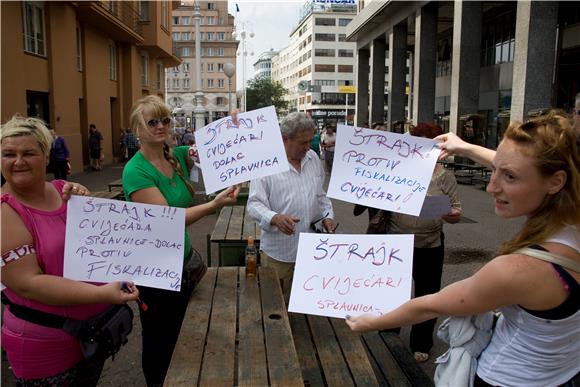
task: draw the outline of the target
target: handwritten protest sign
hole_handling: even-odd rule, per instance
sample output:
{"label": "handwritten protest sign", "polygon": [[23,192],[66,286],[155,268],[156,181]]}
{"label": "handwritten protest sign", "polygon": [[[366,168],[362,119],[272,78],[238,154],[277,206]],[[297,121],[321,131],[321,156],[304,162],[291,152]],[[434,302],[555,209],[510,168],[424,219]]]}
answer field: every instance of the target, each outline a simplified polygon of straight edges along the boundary
{"label": "handwritten protest sign", "polygon": [[416,216],[420,213],[422,206],[440,150],[435,145],[435,140],[363,128],[340,125],[338,127],[332,175],[329,183],[328,196],[345,201]]}
{"label": "handwritten protest sign", "polygon": [[68,201],[64,267],[64,277],[82,281],[105,282],[131,280],[140,285],[176,291],[180,291],[184,251],[185,210],[180,208],[119,201],[90,197],[74,196]]}
{"label": "handwritten protest sign", "polygon": [[410,299],[412,279],[413,235],[360,235],[300,233],[295,271],[288,311],[293,312],[342,318],[348,315],[357,315],[367,313],[379,315],[392,310]]}
{"label": "handwritten protest sign", "polygon": [[230,117],[218,120],[195,132],[196,139],[206,192],[211,193],[235,184],[261,177],[287,171],[289,167],[274,107],[270,106],[265,108],[238,114],[238,126],[234,125]]}

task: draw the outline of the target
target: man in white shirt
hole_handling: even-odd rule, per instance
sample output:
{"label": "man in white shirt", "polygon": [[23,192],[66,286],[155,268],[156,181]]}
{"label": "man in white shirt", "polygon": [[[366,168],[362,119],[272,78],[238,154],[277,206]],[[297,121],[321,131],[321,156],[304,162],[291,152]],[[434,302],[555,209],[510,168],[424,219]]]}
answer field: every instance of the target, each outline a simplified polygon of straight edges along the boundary
{"label": "man in white shirt", "polygon": [[280,279],[285,299],[288,304],[292,281],[300,232],[311,232],[310,223],[321,220],[325,232],[334,232],[336,227],[332,218],[334,217],[332,205],[323,188],[325,174],[318,156],[310,148],[315,124],[303,113],[293,112],[279,122],[287,157],[291,169],[282,173],[257,179],[251,182],[247,206],[250,216],[258,222],[262,230],[260,244],[262,266],[273,267],[277,272]]}

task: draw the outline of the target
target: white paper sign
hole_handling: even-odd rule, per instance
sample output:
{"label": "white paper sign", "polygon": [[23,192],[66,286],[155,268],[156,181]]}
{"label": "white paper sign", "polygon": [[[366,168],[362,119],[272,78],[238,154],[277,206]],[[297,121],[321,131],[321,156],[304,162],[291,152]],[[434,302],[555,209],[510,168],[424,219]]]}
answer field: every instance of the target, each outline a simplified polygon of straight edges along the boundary
{"label": "white paper sign", "polygon": [[338,125],[337,138],[331,177],[327,196],[345,201],[368,206],[417,216],[420,212],[440,150],[436,146],[434,140],[413,136],[342,125]]}
{"label": "white paper sign", "polygon": [[435,196],[426,196],[419,217],[429,219],[438,219],[442,216],[451,213],[451,207],[449,197],[445,195],[437,195]]}
{"label": "white paper sign", "polygon": [[230,116],[218,120],[195,132],[196,139],[206,192],[211,193],[230,186],[250,180],[287,171],[289,167],[274,107],[270,106],[265,108],[238,114],[238,126],[234,125]]}
{"label": "white paper sign", "polygon": [[359,235],[300,233],[296,264],[288,311],[324,316],[343,318],[347,315],[357,315],[368,313],[379,315],[394,309],[410,299],[412,280],[413,235]]}
{"label": "white paper sign", "polygon": [[105,282],[131,280],[140,285],[176,291],[180,291],[184,251],[185,209],[172,207],[79,196],[74,196],[68,201],[64,267],[64,277],[77,280],[92,282]]}

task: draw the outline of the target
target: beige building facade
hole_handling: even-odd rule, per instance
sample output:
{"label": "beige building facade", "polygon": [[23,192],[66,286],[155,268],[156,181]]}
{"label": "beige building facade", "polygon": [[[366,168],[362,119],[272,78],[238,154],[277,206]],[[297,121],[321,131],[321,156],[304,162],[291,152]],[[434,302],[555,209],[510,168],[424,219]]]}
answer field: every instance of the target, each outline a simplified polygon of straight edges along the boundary
{"label": "beige building facade", "polygon": [[42,118],[64,138],[71,152],[72,173],[81,171],[89,162],[87,138],[89,124],[94,123],[103,136],[105,163],[109,163],[120,156],[121,129],[128,126],[130,109],[133,103],[143,95],[155,94],[164,99],[165,67],[174,67],[180,59],[172,55],[171,26],[171,10],[178,6],[179,2],[126,1],[40,2],[3,2],[1,6],[1,41],[2,49],[1,68],[1,119],[4,123],[15,113]]}
{"label": "beige building facade", "polygon": [[236,53],[239,42],[234,39],[234,17],[228,13],[228,1],[218,0],[214,1],[198,1],[200,14],[201,72],[201,85],[196,84],[195,9],[193,1],[185,1],[172,13],[172,33],[174,52],[182,61],[180,65],[166,71],[166,101],[173,109],[176,119],[176,130],[194,127],[193,111],[196,104],[195,93],[199,91],[203,92],[202,104],[205,111],[205,123],[209,123],[215,119],[229,115],[230,97],[232,107],[236,107],[236,74],[229,80],[224,71],[224,65],[230,63],[236,66]]}

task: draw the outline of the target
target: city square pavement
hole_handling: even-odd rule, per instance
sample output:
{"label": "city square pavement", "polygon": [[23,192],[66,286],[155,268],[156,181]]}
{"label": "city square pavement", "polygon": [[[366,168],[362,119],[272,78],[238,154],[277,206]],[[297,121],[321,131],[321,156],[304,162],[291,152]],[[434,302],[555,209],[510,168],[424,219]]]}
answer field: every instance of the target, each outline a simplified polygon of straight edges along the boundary
{"label": "city square pavement", "polygon": [[[522,223],[524,219],[510,220],[501,220],[495,216],[490,195],[483,190],[481,185],[459,185],[459,194],[462,204],[465,218],[461,223],[454,225],[445,225],[445,262],[442,283],[446,285],[469,276],[491,258],[499,243],[514,234]],[[132,305],[135,311],[134,328],[128,343],[116,356],[114,361],[108,360],[100,380],[99,386],[145,386],[145,381],[141,370],[140,355],[141,346],[140,339],[140,326],[136,306]],[[101,172],[84,172],[70,176],[69,180],[83,184],[93,191],[107,190],[108,183],[121,177],[123,168],[122,164],[107,165]],[[367,218],[366,212],[357,218],[352,215],[353,204],[333,199],[336,220],[340,223],[339,233],[365,233]],[[207,257],[206,235],[211,234],[217,215],[209,215],[189,227],[192,243],[203,257]],[[435,339],[435,346],[431,352],[431,359],[422,366],[426,373],[432,377],[435,369],[434,360],[447,349],[440,340]],[[2,358],[2,386],[14,386],[4,354]],[[404,328],[400,334],[408,345],[409,328]],[[217,262],[217,248],[212,248],[212,262]],[[199,194],[195,201],[203,201],[204,195]]]}

